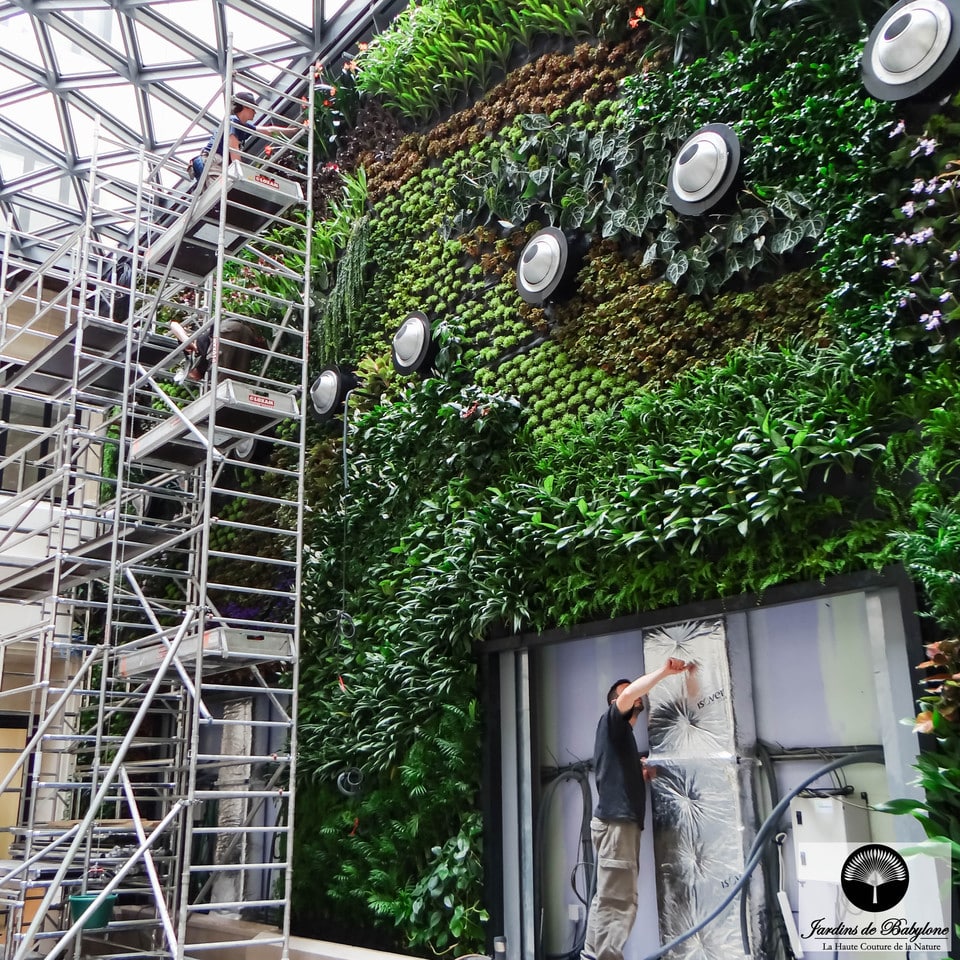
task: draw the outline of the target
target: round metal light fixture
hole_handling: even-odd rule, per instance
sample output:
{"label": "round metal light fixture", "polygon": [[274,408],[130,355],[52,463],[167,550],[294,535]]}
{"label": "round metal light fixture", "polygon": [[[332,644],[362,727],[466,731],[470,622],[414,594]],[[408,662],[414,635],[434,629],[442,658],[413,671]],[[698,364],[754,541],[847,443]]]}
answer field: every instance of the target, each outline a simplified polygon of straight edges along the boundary
{"label": "round metal light fixture", "polygon": [[254,435],[249,435],[240,439],[233,447],[229,453],[232,459],[244,462],[251,462],[254,458],[257,449],[258,437]]}
{"label": "round metal light fixture", "polygon": [[862,81],[868,92],[878,99],[890,101],[904,100],[922,93],[934,94],[949,77],[960,50],[960,30],[957,25],[960,14],[960,0],[899,0],[884,15],[872,30],[863,51],[861,62]]}
{"label": "round metal light fixture", "polygon": [[337,785],[340,792],[345,796],[351,797],[356,796],[361,792],[363,785],[363,773],[358,767],[352,767],[346,769],[339,774],[337,778]]}
{"label": "round metal light fixture", "polygon": [[531,304],[542,304],[549,300],[560,299],[572,293],[572,281],[578,267],[570,256],[570,246],[563,232],[552,226],[536,232],[523,249],[517,269],[517,289],[522,299]]}
{"label": "round metal light fixture", "polygon": [[682,144],[670,170],[668,181],[668,195],[671,205],[681,214],[698,215],[720,205],[731,197],[736,187],[741,167],[741,150],[739,140],[732,128],[725,124],[713,123],[700,128]]}
{"label": "round metal light fixture", "polygon": [[335,365],[327,365],[312,383],[309,392],[310,408],[314,416],[321,421],[327,421],[341,413],[348,392],[360,383],[351,370]]}
{"label": "round metal light fixture", "polygon": [[427,316],[422,312],[414,311],[407,316],[393,338],[391,351],[394,367],[400,374],[426,373],[432,366],[436,358],[438,345],[432,336],[431,324]]}

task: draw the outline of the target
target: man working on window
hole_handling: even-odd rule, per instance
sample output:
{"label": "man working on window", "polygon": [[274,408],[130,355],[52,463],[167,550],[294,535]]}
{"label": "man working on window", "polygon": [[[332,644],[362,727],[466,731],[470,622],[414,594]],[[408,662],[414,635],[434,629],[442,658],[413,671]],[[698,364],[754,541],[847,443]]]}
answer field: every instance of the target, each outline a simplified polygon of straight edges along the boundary
{"label": "man working on window", "polygon": [[632,681],[622,679],[613,684],[607,695],[608,708],[599,721],[595,741],[594,768],[599,798],[590,826],[597,864],[597,886],[590,908],[582,956],[583,960],[622,960],[624,947],[636,919],[638,898],[637,889],[640,842],[646,807],[646,790],[643,764],[632,730],[643,707],[643,697],[664,678],[694,670],[695,664],[670,657],[661,667]]}
{"label": "man working on window", "polygon": [[[243,147],[252,135],[268,135],[280,133],[292,135],[300,131],[302,126],[254,125],[253,120],[256,114],[257,97],[253,94],[248,92],[240,92],[233,98],[231,118],[227,122],[229,161],[240,160]],[[194,178],[198,180],[208,162],[211,166],[211,173],[215,173],[215,167],[221,165],[223,149],[222,140],[213,133],[199,156],[193,158],[191,165]]]}

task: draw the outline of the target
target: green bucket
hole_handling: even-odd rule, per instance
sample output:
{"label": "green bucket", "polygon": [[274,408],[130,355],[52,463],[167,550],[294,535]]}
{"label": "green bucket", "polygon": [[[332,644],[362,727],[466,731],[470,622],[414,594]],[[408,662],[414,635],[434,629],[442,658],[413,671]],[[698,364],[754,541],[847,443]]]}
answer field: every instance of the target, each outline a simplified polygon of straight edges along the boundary
{"label": "green bucket", "polygon": [[[107,895],[93,912],[88,916],[83,925],[84,929],[104,928],[112,919],[114,907],[117,898],[116,894],[112,893]],[[68,896],[72,921],[76,922],[85,911],[99,897],[95,892],[86,894],[76,894]]]}

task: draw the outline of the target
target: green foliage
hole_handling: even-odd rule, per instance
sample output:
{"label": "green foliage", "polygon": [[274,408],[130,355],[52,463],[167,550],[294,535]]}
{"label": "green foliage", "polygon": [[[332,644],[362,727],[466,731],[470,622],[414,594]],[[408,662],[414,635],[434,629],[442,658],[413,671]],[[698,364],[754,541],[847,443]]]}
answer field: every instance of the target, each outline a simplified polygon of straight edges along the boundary
{"label": "green foliage", "polygon": [[354,320],[361,308],[368,258],[368,247],[370,228],[369,216],[363,216],[354,221],[339,261],[334,285],[327,299],[322,321],[322,333],[319,358],[322,363],[332,362],[341,356],[345,337],[355,332]]}
{"label": "green foliage", "polygon": [[936,736],[938,748],[925,750],[916,760],[917,783],[925,792],[924,800],[901,799],[882,804],[878,809],[895,814],[911,814],[919,820],[930,840],[948,844],[952,847],[954,884],[960,883],[960,640],[956,635],[960,625],[960,585],[957,574],[960,562],[960,512],[955,501],[927,512],[918,530],[898,532],[895,537],[902,552],[904,562],[911,574],[923,588],[929,612],[951,636],[927,645],[928,660],[918,666],[925,670],[926,694],[918,700],[921,711],[915,719],[915,730]]}
{"label": "green foliage", "polygon": [[318,64],[314,69],[314,113],[315,159],[320,160],[336,155],[338,145],[344,134],[355,126],[359,107],[359,89],[356,81],[357,67],[356,61],[348,60],[335,71]]}
{"label": "green foliage", "polygon": [[[626,83],[623,103],[614,102],[616,79],[592,84],[601,67],[581,50],[564,65],[584,100],[558,97],[554,66],[439,132],[410,139],[402,162],[379,175],[375,204],[356,188],[317,230],[318,299],[329,294],[323,345],[363,367],[367,390],[348,424],[347,486],[342,486],[340,436],[316,434],[311,450],[299,770],[303,778],[294,903],[298,916],[383,932],[393,947],[418,951],[479,948],[482,940],[476,799],[479,759],[474,643],[493,627],[533,631],[882,566],[917,548],[900,536],[915,500],[920,520],[957,481],[960,387],[951,369],[949,337],[940,355],[891,349],[883,325],[915,328],[953,284],[955,214],[947,164],[957,134],[946,118],[934,118],[925,135],[944,144],[927,158],[890,135],[894,109],[863,95],[854,27],[821,36],[833,4],[719,1],[650,10],[662,28],[722,52],[678,70],[647,69]],[[495,49],[468,49],[481,4],[412,7],[370,50],[359,85],[403,101],[410,117],[428,117],[494,76],[512,30],[533,39],[532,4],[514,4]],[[734,209],[702,219],[675,217],[665,206],[663,185],[669,157],[698,124],[720,120],[733,124],[745,146],[746,178]],[[518,252],[542,219],[595,232],[574,302],[546,311],[520,304],[513,282]],[[389,369],[388,340],[412,308],[458,328],[446,381],[404,382]],[[916,178],[933,201],[903,235],[933,226],[936,244],[893,244],[899,213]],[[929,791],[957,767],[952,745],[923,769]],[[344,798],[334,787],[339,774],[352,766],[365,773],[362,795]],[[776,15],[814,18],[819,27],[766,34]],[[918,271],[917,299],[894,321],[890,305]],[[952,557],[944,544],[940,579],[916,570],[945,591]],[[929,807],[930,824],[956,833],[951,821]],[[867,2],[847,7],[852,21],[874,10]],[[730,48],[731,36],[769,38]],[[892,249],[902,262],[882,267]]]}
{"label": "green foliage", "polygon": [[[642,266],[691,294],[713,292],[748,275],[782,273],[789,254],[840,240],[853,195],[858,197],[887,157],[888,144],[877,132],[892,109],[862,96],[857,51],[841,36],[811,46],[809,38],[782,34],[673,71],[652,71],[625,78],[622,110],[609,106],[587,121],[540,114],[519,116],[513,127],[502,130],[496,150],[489,144],[476,151],[472,170],[459,181],[454,196],[457,212],[448,228],[456,232],[478,222],[521,223],[533,215],[561,228],[595,231],[602,237],[628,238],[645,250]],[[706,218],[680,218],[669,208],[664,184],[676,147],[699,126],[719,117],[734,127],[744,146],[745,189],[739,194],[735,211]]]}
{"label": "green foliage", "polygon": [[354,225],[366,215],[367,193],[366,173],[360,166],[354,173],[345,172],[341,174],[343,179],[342,198],[339,203],[332,204],[328,217],[314,223],[314,235],[311,242],[311,275],[317,292],[326,290],[330,287],[335,265],[354,232]]}
{"label": "green foliage", "polygon": [[682,294],[667,282],[648,283],[640,252],[629,257],[597,250],[581,270],[577,296],[555,310],[557,341],[578,366],[592,363],[620,381],[653,384],[669,383],[679,371],[723,359],[731,350],[745,342],[775,344],[786,342],[800,335],[811,342],[827,342],[822,300],[825,289],[816,271],[797,271],[749,292],[721,294],[709,304]]}
{"label": "green foliage", "polygon": [[[337,922],[367,930],[388,923],[399,939],[394,948],[418,952],[428,947],[444,949],[456,943],[462,951],[482,948],[482,931],[478,925],[485,917],[477,903],[480,887],[479,818],[470,812],[460,821],[461,811],[474,805],[477,787],[475,756],[479,749],[476,702],[466,697],[462,703],[434,704],[435,719],[420,727],[416,741],[387,775],[367,774],[360,795],[348,798],[331,788],[302,783],[301,792],[310,798],[306,814],[316,828],[298,833],[295,860],[293,903],[301,923],[316,925],[316,932],[322,936],[324,917],[318,917],[316,864],[327,864],[323,877],[323,903],[331,903]],[[333,779],[349,765],[349,758],[330,771]],[[468,673],[460,683],[464,689],[472,678]],[[363,680],[351,681],[347,693]]]}
{"label": "green foliage", "polygon": [[[668,281],[684,278],[689,292],[715,288],[744,269],[782,272],[781,259],[791,251],[841,243],[862,226],[862,217],[848,219],[888,158],[889,146],[882,129],[891,116],[891,107],[863,96],[859,73],[859,49],[841,35],[816,41],[803,34],[774,33],[768,42],[756,42],[674,71],[656,71],[624,81],[625,115],[650,156],[641,207],[659,233],[647,249],[649,259],[663,262]],[[744,191],[739,195],[737,209],[708,226],[691,217],[678,222],[666,209],[664,184],[669,154],[700,125],[720,119],[734,128],[744,149]]]}
{"label": "green foliage", "polygon": [[[418,924],[416,941],[411,945],[427,944],[444,950],[461,938],[468,942],[483,942],[483,923],[490,918],[478,901],[463,902],[476,894],[482,879],[482,866],[478,855],[481,835],[481,824],[479,815],[470,815],[458,834],[447,841],[442,847],[436,846],[431,849],[434,858],[427,872],[414,888],[410,919]],[[443,905],[443,910],[437,909],[438,903]]]}
{"label": "green foliage", "polygon": [[462,98],[487,89],[497,71],[505,71],[515,45],[530,46],[537,35],[544,34],[578,39],[594,34],[590,16],[584,0],[472,0],[466,3],[449,0],[432,0],[408,6],[358,57],[359,68],[358,85],[364,91],[382,97],[386,105],[415,120],[425,121]]}
{"label": "green foliage", "polygon": [[677,62],[699,55],[714,53],[737,42],[753,38],[767,39],[777,29],[819,38],[839,32],[846,33],[856,32],[880,17],[888,9],[885,0],[856,0],[839,6],[829,0],[658,0],[653,4],[656,27],[667,35],[673,43],[674,57]]}
{"label": "green foliage", "polygon": [[887,315],[895,336],[900,340],[923,343],[933,353],[942,349],[960,317],[960,305],[954,292],[960,275],[960,232],[958,228],[957,164],[955,146],[960,124],[954,107],[949,116],[939,115],[930,120],[930,127],[918,136],[906,134],[901,123],[895,130],[899,146],[892,159],[893,166],[904,169],[905,182],[899,200],[897,231],[883,265],[891,274],[887,301]]}
{"label": "green foliage", "polygon": [[[337,509],[317,518],[303,592],[308,656],[304,657],[300,711],[301,776],[312,782],[331,783],[345,767],[360,766],[374,788],[356,802],[328,802],[318,834],[303,841],[305,897],[315,899],[318,869],[325,879],[324,895],[370,923],[388,916],[409,945],[444,942],[451,932],[465,949],[479,948],[479,874],[474,830],[469,817],[478,783],[478,729],[472,643],[496,614],[469,608],[476,545],[473,528],[461,522],[488,478],[496,475],[518,425],[518,403],[434,379],[414,388],[403,392],[398,402],[380,404],[352,424],[347,483]],[[441,895],[431,898],[429,889],[414,890],[418,877],[431,874],[425,851],[439,846],[432,872]],[[444,844],[461,830],[472,846],[467,859]],[[351,620],[329,613],[346,601]],[[361,828],[348,833],[355,817]]]}

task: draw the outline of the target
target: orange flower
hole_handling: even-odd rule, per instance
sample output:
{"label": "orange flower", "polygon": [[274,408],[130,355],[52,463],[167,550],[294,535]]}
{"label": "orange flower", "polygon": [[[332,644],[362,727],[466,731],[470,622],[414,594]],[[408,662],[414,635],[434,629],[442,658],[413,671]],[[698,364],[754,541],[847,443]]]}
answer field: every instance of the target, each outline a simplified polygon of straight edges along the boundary
{"label": "orange flower", "polygon": [[270,157],[272,154],[272,146],[269,145],[265,146],[264,151],[265,156]]}
{"label": "orange flower", "polygon": [[631,29],[635,29],[638,27],[639,23],[646,20],[645,12],[643,6],[638,6],[635,10],[633,17],[628,20],[628,25]]}
{"label": "orange flower", "polygon": [[913,732],[918,733],[933,733],[933,714],[929,711],[924,711],[917,715],[914,726]]}

